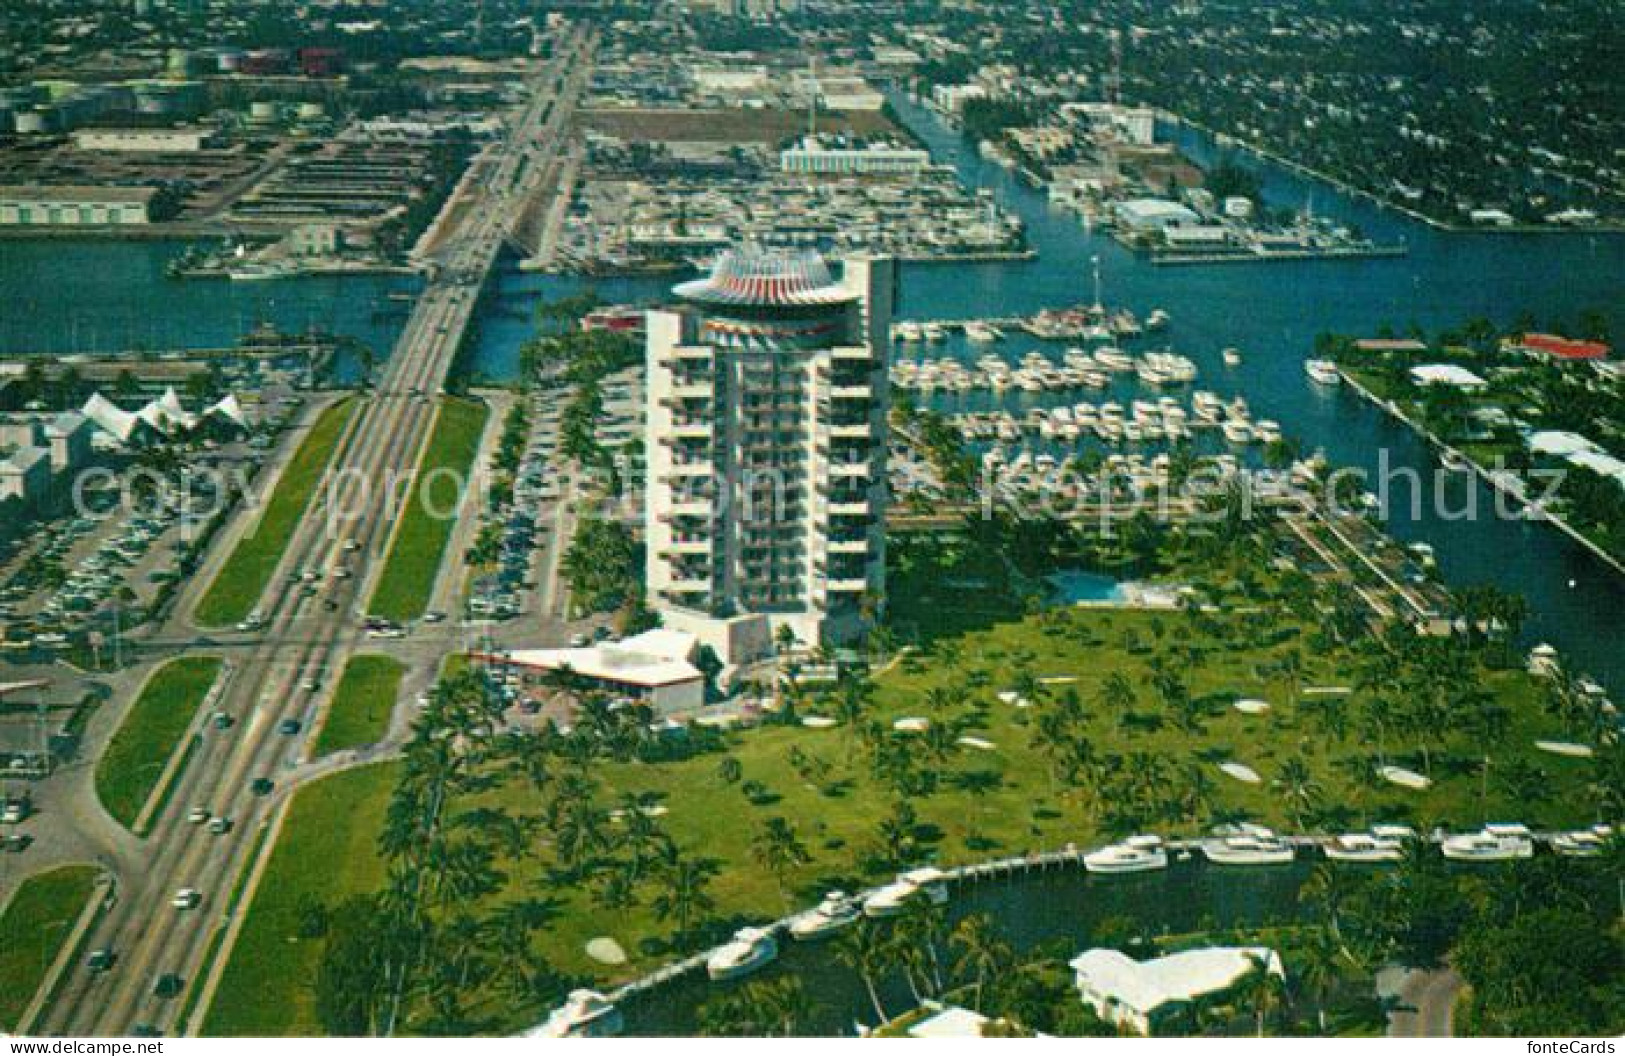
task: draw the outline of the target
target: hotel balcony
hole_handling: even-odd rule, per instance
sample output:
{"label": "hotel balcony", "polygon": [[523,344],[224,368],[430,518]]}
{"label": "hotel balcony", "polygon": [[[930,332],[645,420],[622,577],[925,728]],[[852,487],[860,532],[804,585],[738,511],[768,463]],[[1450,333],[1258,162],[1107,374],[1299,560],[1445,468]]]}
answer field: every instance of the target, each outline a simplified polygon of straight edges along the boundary
{"label": "hotel balcony", "polygon": [[674,484],[678,482],[710,477],[714,474],[714,467],[707,460],[687,463],[680,463],[672,465],[667,473],[661,474],[660,481],[666,484]]}
{"label": "hotel balcony", "polygon": [[826,549],[829,554],[836,555],[866,555],[869,548],[869,542],[867,537],[852,539],[829,539],[826,544]]}
{"label": "hotel balcony", "polygon": [[865,384],[858,384],[856,385],[833,385],[830,390],[831,399],[850,400],[869,400],[873,394],[872,386]]}
{"label": "hotel balcony", "polygon": [[678,540],[674,538],[670,545],[661,550],[662,559],[672,561],[682,558],[707,557],[711,554],[712,544],[710,538],[690,538]]}
{"label": "hotel balcony", "polygon": [[858,423],[830,423],[821,427],[820,434],[834,440],[847,440],[870,439],[872,435],[871,424],[866,421]]}
{"label": "hotel balcony", "polygon": [[824,589],[827,594],[861,594],[868,590],[869,584],[866,578],[860,577],[856,578],[842,578],[825,580]]}
{"label": "hotel balcony", "polygon": [[831,350],[831,357],[836,360],[855,361],[869,361],[875,358],[872,350],[866,346],[848,346],[844,347],[838,347]]}
{"label": "hotel balcony", "polygon": [[662,440],[669,443],[675,440],[692,439],[708,439],[712,436],[714,424],[711,420],[688,420],[686,421],[674,421],[667,434]]}
{"label": "hotel balcony", "polygon": [[827,464],[829,477],[846,479],[861,478],[868,478],[871,473],[871,465],[866,461],[832,461]]}
{"label": "hotel balcony", "polygon": [[829,501],[823,506],[829,516],[866,516],[871,512],[868,499],[843,498],[843,499]]}
{"label": "hotel balcony", "polygon": [[708,346],[675,346],[660,361],[662,365],[669,366],[678,361],[710,361],[713,357],[713,350]]}

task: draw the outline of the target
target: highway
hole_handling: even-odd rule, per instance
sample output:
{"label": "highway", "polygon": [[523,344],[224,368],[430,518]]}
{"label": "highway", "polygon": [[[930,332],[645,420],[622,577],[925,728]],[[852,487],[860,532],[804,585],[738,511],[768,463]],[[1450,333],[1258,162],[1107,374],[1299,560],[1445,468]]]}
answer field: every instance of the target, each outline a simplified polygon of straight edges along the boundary
{"label": "highway", "polygon": [[[163,975],[177,975],[186,989],[199,985],[211,962],[210,947],[263,826],[292,791],[294,768],[308,761],[311,738],[345,663],[360,639],[359,617],[387,552],[390,531],[437,412],[438,398],[483,286],[518,214],[558,168],[573,111],[589,76],[595,39],[577,30],[533,80],[531,100],[514,116],[495,165],[465,190],[476,197],[456,230],[440,241],[428,281],[374,389],[353,414],[311,508],[289,541],[280,567],[259,608],[265,624],[257,643],[235,652],[235,668],[218,706],[234,720],[228,729],[207,723],[196,751],[143,847],[142,868],[116,878],[117,901],[91,932],[82,949],[112,949],[116,959],[111,971],[95,975],[81,963],[72,965],[39,1027],[42,1033],[73,1037],[127,1036],[139,1030],[179,1034],[188,1026],[178,1021],[186,996],[158,997],[154,986]],[[233,821],[223,835],[187,819],[194,806]],[[183,887],[200,891],[202,903],[190,910],[172,907],[171,898]],[[251,786],[260,777],[274,782],[270,794],[256,795]],[[293,735],[280,730],[291,719],[300,725]]]}

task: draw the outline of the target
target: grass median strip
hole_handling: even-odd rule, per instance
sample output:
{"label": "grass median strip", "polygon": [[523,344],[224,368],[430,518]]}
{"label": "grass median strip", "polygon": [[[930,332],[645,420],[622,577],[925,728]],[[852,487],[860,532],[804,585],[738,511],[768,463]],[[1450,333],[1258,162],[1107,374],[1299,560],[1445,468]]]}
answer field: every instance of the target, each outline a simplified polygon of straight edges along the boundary
{"label": "grass median strip", "polygon": [[196,617],[200,624],[214,627],[227,626],[245,619],[259,602],[282,557],[290,536],[306,512],[333,456],[337,443],[357,405],[348,399],[324,410],[284,469],[256,524],[241,538],[198,607]]}
{"label": "grass median strip", "polygon": [[334,774],[298,790],[266,871],[247,906],[245,921],[204,1022],[202,1033],[207,1036],[312,1036],[322,1032],[315,1010],[317,995],[314,983],[323,955],[326,917],[348,898],[376,891],[382,884],[385,864],[375,845],[394,786],[401,774],[399,763],[365,766]]}
{"label": "grass median strip", "polygon": [[379,742],[387,732],[404,671],[404,666],[393,658],[377,655],[359,655],[351,658],[346,665],[315,747],[316,756]]}
{"label": "grass median strip", "polygon": [[149,679],[96,766],[95,783],[98,797],[109,813],[127,827],[132,827],[200,706],[218,677],[223,663],[218,657],[195,656],[174,659],[157,670]]}
{"label": "grass median strip", "polygon": [[457,521],[455,513],[461,503],[489,413],[486,404],[465,400],[446,400],[442,405],[422,463],[415,479],[391,545],[388,559],[371,600],[370,613],[399,622],[420,618],[428,606],[440,567]]}
{"label": "grass median strip", "polygon": [[31,876],[20,885],[0,916],[0,1029],[14,1030],[91,896],[99,870],[90,865],[72,865]]}

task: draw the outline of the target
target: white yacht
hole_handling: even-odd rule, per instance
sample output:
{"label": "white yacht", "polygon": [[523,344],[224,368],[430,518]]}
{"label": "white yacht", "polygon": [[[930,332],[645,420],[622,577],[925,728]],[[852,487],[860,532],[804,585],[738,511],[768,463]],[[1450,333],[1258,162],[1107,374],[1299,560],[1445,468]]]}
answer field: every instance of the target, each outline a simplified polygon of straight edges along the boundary
{"label": "white yacht", "polygon": [[910,321],[896,323],[893,328],[893,335],[894,339],[904,343],[917,343],[921,341],[923,336],[922,328],[918,323]]}
{"label": "white yacht", "polygon": [[1266,827],[1246,823],[1220,830],[1214,838],[1203,841],[1201,848],[1204,855],[1212,863],[1222,865],[1270,865],[1291,863],[1295,858],[1294,847]]}
{"label": "white yacht", "polygon": [[707,973],[712,980],[728,980],[743,976],[773,961],[778,956],[778,946],[771,929],[748,927],[738,930],[731,941],[713,950],[706,961]]}
{"label": "white yacht", "polygon": [[1223,350],[1221,355],[1224,364],[1229,367],[1239,366],[1242,361],[1242,357],[1240,351],[1232,346]]}
{"label": "white yacht", "polygon": [[800,941],[811,941],[824,938],[856,921],[862,910],[854,898],[840,891],[833,891],[828,893],[818,906],[794,918],[787,928],[791,937]]}
{"label": "white yacht", "polygon": [[1254,441],[1254,433],[1251,425],[1247,421],[1236,419],[1231,419],[1224,422],[1221,427],[1225,440],[1234,444],[1245,444]]}
{"label": "white yacht", "polygon": [[979,321],[968,321],[964,327],[965,336],[970,342],[982,344],[992,343],[1000,339],[1001,333],[994,327],[989,324]]}
{"label": "white yacht", "polygon": [[1445,858],[1458,861],[1504,861],[1530,858],[1533,854],[1533,838],[1527,827],[1517,824],[1488,824],[1479,832],[1445,836],[1440,842],[1440,850]]}
{"label": "white yacht", "polygon": [[1329,360],[1317,359],[1310,359],[1305,362],[1305,370],[1311,380],[1322,385],[1335,386],[1341,384],[1342,377],[1335,363]]}
{"label": "white yacht", "polygon": [[933,322],[924,324],[922,328],[922,335],[927,342],[933,343],[937,343],[946,339],[947,334],[945,329],[942,325]]}
{"label": "white yacht", "polygon": [[1166,868],[1168,860],[1161,838],[1155,835],[1140,835],[1086,854],[1082,859],[1087,872],[1105,874],[1141,872]]}
{"label": "white yacht", "polygon": [[900,874],[895,882],[879,889],[867,898],[862,906],[865,915],[875,918],[893,916],[903,912],[911,900],[922,896],[932,904],[940,905],[946,903],[948,896],[944,874],[934,867],[923,867]]}
{"label": "white yacht", "polygon": [[1406,852],[1404,839],[1391,835],[1379,835],[1374,831],[1345,833],[1328,840],[1322,847],[1328,860],[1343,862],[1362,863],[1395,862],[1401,860]]}
{"label": "white yacht", "polygon": [[1153,308],[1146,319],[1145,326],[1149,330],[1160,330],[1166,327],[1169,321],[1169,314],[1161,308]]}
{"label": "white yacht", "polygon": [[1255,438],[1260,442],[1268,444],[1278,442],[1282,436],[1279,424],[1272,419],[1258,419],[1253,426]]}
{"label": "white yacht", "polygon": [[1589,829],[1584,829],[1558,833],[1551,838],[1550,845],[1553,852],[1564,857],[1597,857],[1603,854],[1607,846],[1607,838],[1611,831],[1611,827],[1605,825]]}
{"label": "white yacht", "polygon": [[1126,372],[1134,369],[1135,365],[1133,357],[1119,349],[1112,347],[1103,347],[1095,351],[1093,355],[1097,364],[1109,370]]}
{"label": "white yacht", "polygon": [[598,992],[587,989],[577,989],[570,993],[565,1003],[551,1012],[547,1019],[531,1036],[553,1038],[609,1037],[619,1034],[623,1027],[623,1020],[619,1009]]}

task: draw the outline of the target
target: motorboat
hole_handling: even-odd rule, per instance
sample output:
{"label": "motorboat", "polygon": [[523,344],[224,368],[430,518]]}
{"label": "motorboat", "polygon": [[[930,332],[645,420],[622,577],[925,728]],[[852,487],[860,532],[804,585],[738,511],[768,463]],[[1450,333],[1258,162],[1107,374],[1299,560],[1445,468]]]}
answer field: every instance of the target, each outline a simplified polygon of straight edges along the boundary
{"label": "motorboat", "polygon": [[1553,852],[1563,857],[1600,857],[1607,847],[1606,833],[1597,831],[1600,829],[1608,830],[1609,826],[1600,826],[1595,829],[1584,829],[1558,833],[1551,838],[1550,845]]}
{"label": "motorboat", "polygon": [[1160,330],[1166,327],[1169,321],[1169,314],[1161,308],[1154,308],[1148,315],[1145,324],[1147,330]]}
{"label": "motorboat", "polygon": [[706,960],[707,974],[713,980],[721,981],[741,977],[762,967],[776,959],[779,947],[771,930],[766,928],[747,927],[737,931],[731,941],[713,950]]}
{"label": "motorboat", "polygon": [[1250,443],[1254,438],[1254,433],[1250,424],[1242,420],[1231,419],[1224,422],[1221,427],[1225,440],[1234,444],[1243,444]]}
{"label": "motorboat", "polygon": [[945,328],[939,323],[925,323],[922,327],[922,334],[925,340],[930,343],[937,343],[946,339],[947,333]]}
{"label": "motorboat", "polygon": [[1533,854],[1533,838],[1527,827],[1517,824],[1489,824],[1479,832],[1449,835],[1440,840],[1440,850],[1445,858],[1457,861],[1504,861],[1530,858]]}
{"label": "motorboat", "polygon": [[799,941],[812,941],[824,938],[856,921],[861,914],[861,908],[853,897],[839,891],[832,891],[827,894],[818,906],[794,918],[787,927],[791,937]]}
{"label": "motorboat", "polygon": [[910,902],[920,897],[935,905],[945,904],[948,898],[944,873],[933,867],[923,867],[900,874],[895,882],[878,889],[863,902],[863,914],[873,918],[894,916],[903,912]]}
{"label": "motorboat", "polygon": [[893,335],[895,339],[904,343],[917,343],[922,340],[923,332],[920,324],[910,321],[896,323],[893,329]]}
{"label": "motorboat", "polygon": [[1134,370],[1135,362],[1132,356],[1115,347],[1105,347],[1096,350],[1093,354],[1096,363],[1107,370],[1124,372]]}
{"label": "motorboat", "polygon": [[1293,846],[1266,827],[1249,824],[1243,824],[1231,828],[1221,829],[1214,838],[1203,841],[1200,849],[1210,862],[1220,865],[1265,865],[1288,864],[1296,859]]}
{"label": "motorboat", "polygon": [[1406,845],[1402,839],[1391,836],[1379,836],[1374,831],[1345,833],[1332,838],[1322,845],[1324,853],[1329,860],[1341,862],[1362,863],[1395,862],[1403,859]]}
{"label": "motorboat", "polygon": [[619,1034],[623,1028],[623,1018],[619,1009],[600,993],[589,989],[576,989],[570,993],[565,1003],[552,1011],[542,1025],[532,1032],[531,1036],[553,1038],[607,1037]]}
{"label": "motorboat", "polygon": [[1227,367],[1235,367],[1240,365],[1242,361],[1242,354],[1235,348],[1231,347],[1223,350],[1221,354],[1223,362]]}
{"label": "motorboat", "polygon": [[1319,384],[1330,386],[1341,385],[1342,377],[1335,363],[1331,361],[1322,359],[1310,359],[1305,362],[1305,370],[1311,380]]}
{"label": "motorboat", "polygon": [[1140,835],[1086,854],[1082,859],[1087,872],[1102,874],[1129,873],[1164,869],[1168,865],[1168,856],[1160,837],[1153,835]]}

